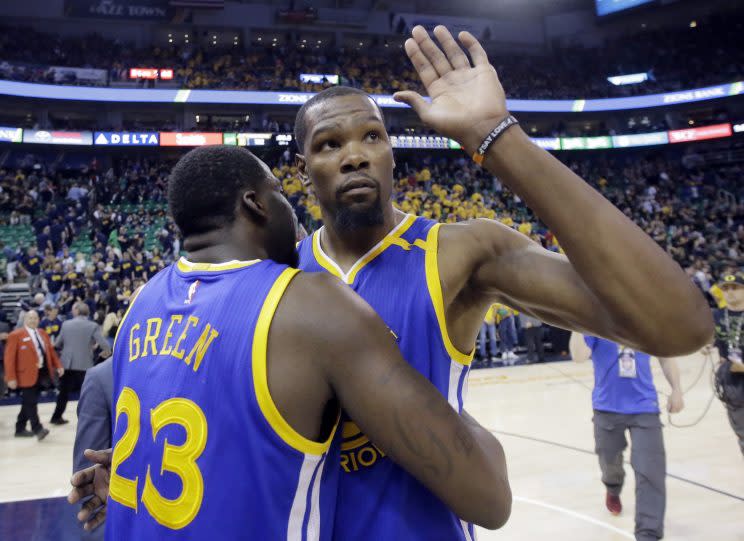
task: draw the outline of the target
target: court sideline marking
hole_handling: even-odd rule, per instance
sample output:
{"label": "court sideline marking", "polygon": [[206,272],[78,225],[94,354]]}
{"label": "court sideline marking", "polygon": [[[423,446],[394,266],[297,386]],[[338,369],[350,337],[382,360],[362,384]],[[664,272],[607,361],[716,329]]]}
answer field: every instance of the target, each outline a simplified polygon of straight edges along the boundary
{"label": "court sideline marking", "polygon": [[629,539],[634,539],[635,536],[626,531],[599,520],[575,511],[562,507],[538,500],[533,499],[520,496],[513,496],[513,500],[542,507],[551,510],[559,512],[578,519],[612,531]]}
{"label": "court sideline marking", "polygon": [[[487,428],[491,433],[514,437],[563,448],[594,456],[595,452],[577,447],[552,441],[525,435]],[[714,487],[667,472],[667,477],[701,488],[744,502],[744,497],[736,495]],[[623,460],[626,465],[630,464],[629,460]]]}

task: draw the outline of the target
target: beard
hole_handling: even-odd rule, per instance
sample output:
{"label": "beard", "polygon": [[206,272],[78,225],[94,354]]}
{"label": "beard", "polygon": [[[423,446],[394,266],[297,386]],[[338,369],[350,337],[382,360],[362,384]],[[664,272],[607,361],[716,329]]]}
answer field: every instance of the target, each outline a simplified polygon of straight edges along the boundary
{"label": "beard", "polygon": [[369,206],[361,208],[354,208],[347,205],[343,204],[337,199],[337,211],[334,217],[334,222],[336,230],[352,231],[382,225],[384,222],[384,218],[379,189],[378,189],[376,198]]}

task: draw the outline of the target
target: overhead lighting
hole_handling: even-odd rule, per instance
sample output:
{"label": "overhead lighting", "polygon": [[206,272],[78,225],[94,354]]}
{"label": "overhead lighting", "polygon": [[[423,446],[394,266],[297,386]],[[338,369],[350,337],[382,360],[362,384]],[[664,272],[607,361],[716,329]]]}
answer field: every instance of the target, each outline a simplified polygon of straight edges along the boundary
{"label": "overhead lighting", "polygon": [[173,39],[169,39],[168,41],[169,43],[173,43]]}
{"label": "overhead lighting", "polygon": [[275,36],[273,39],[273,42],[276,42],[277,40],[277,39]]}
{"label": "overhead lighting", "polygon": [[359,42],[359,46],[362,46],[363,44],[363,42]]}
{"label": "overhead lighting", "polygon": [[692,28],[696,28],[697,26],[697,22],[696,20],[692,20],[689,24],[689,27]]}
{"label": "overhead lighting", "polygon": [[619,86],[619,85],[636,84],[644,82],[648,80],[648,72],[642,73],[636,73],[632,74],[622,75],[607,77],[607,80],[614,85]]}
{"label": "overhead lighting", "polygon": [[322,40],[317,40],[317,44],[321,44],[322,42]]}
{"label": "overhead lighting", "polygon": [[689,125],[694,125],[694,123],[695,123],[693,119],[689,119],[688,122]]}
{"label": "overhead lighting", "polygon": [[173,36],[172,35],[170,32],[168,35],[169,38]]}

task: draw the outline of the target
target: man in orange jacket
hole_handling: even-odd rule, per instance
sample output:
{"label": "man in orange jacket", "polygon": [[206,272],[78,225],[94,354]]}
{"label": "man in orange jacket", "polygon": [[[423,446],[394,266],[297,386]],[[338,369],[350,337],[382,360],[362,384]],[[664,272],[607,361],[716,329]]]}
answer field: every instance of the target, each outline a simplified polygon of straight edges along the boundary
{"label": "man in orange jacket", "polygon": [[[31,310],[24,316],[24,326],[9,334],[6,342],[4,360],[6,381],[10,389],[19,389],[22,399],[22,407],[17,419],[15,437],[31,437],[35,435],[40,442],[50,432],[41,425],[38,414],[39,378],[39,371],[45,364],[53,380],[55,370],[59,377],[65,372],[47,333],[39,327],[39,316],[35,310]],[[30,420],[32,432],[26,429],[26,424]]]}

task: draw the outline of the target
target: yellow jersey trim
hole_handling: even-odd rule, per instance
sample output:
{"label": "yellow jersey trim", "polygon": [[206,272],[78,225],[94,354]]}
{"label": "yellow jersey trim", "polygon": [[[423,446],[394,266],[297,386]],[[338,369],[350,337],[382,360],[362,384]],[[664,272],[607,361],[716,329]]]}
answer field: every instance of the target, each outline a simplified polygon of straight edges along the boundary
{"label": "yellow jersey trim", "polygon": [[320,246],[320,230],[313,233],[312,243],[313,253],[315,258],[319,265],[326,269],[331,274],[343,280],[343,273],[339,267],[329,258],[325,254]]}
{"label": "yellow jersey trim", "polygon": [[434,308],[439,326],[441,335],[447,352],[451,359],[458,363],[465,365],[470,365],[474,356],[475,348],[468,354],[463,353],[455,347],[450,338],[447,328],[441,283],[438,265],[438,234],[441,224],[436,224],[429,231],[426,242],[427,246],[425,258],[426,279],[427,285]]}
{"label": "yellow jersey trim", "polygon": [[338,425],[338,420],[326,442],[316,442],[306,438],[294,430],[281,415],[272,398],[269,391],[267,373],[267,354],[269,330],[277,307],[290,282],[301,271],[288,268],[282,272],[272,286],[260,311],[256,325],[253,341],[252,352],[252,371],[254,387],[258,404],[263,415],[273,430],[287,445],[300,452],[313,455],[321,455],[328,450]]}
{"label": "yellow jersey trim", "polygon": [[183,272],[207,271],[212,272],[216,272],[237,269],[247,267],[257,263],[262,260],[258,259],[247,261],[241,261],[235,260],[223,263],[197,263],[189,261],[183,257],[181,257],[176,265],[178,269]]}
{"label": "yellow jersey trim", "polygon": [[[357,261],[352,266],[347,273],[344,273],[340,267],[329,257],[324,252],[320,243],[320,229],[313,234],[313,252],[317,262],[330,273],[336,276],[349,285],[353,283],[359,271],[392,245],[402,246],[400,238],[411,226],[415,222],[416,216],[407,214],[403,220],[398,224],[379,242]],[[410,245],[407,246],[403,249],[410,249]]]}
{"label": "yellow jersey trim", "polygon": [[135,301],[143,289],[146,287],[147,283],[145,283],[136,290],[134,292],[130,297],[129,301],[129,305],[122,318],[118,326],[117,331],[115,335],[113,345],[111,350],[115,352],[116,342],[121,330],[123,327],[127,317],[129,314]]}

